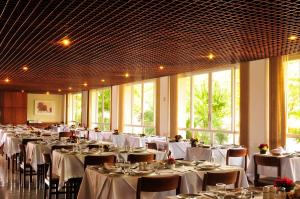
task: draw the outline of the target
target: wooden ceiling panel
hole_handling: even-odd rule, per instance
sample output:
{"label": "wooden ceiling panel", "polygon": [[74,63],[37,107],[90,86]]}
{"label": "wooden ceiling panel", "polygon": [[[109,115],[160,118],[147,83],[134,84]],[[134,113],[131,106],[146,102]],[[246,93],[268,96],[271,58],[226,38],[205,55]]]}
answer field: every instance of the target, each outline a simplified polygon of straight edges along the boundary
{"label": "wooden ceiling panel", "polygon": [[[294,35],[299,37],[300,2],[283,0],[253,0],[249,1],[231,0],[136,0],[95,1],[89,0],[35,0],[31,1],[13,0],[0,1],[0,90],[23,90],[33,92],[56,92],[59,88],[66,92],[70,86],[75,90],[79,90],[119,84],[143,79],[156,77],[240,62],[299,52],[299,40],[289,41],[289,36]],[[64,37],[68,37],[72,41],[71,46],[65,48],[57,43]],[[209,61],[207,57],[209,53],[213,53],[216,57]],[[22,65],[28,65],[29,71],[22,71]],[[126,72],[130,74],[129,78],[123,77]],[[10,78],[10,83],[5,82],[4,78]],[[164,70],[159,70],[160,65],[164,65]],[[88,83],[88,87],[83,86],[84,82]],[[105,82],[100,81],[105,78]]]}

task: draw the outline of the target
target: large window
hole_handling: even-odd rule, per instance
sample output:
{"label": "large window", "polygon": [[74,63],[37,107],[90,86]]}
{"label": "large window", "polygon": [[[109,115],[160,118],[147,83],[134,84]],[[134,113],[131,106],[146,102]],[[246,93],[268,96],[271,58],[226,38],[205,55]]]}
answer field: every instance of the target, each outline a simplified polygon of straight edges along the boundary
{"label": "large window", "polygon": [[141,134],[151,135],[155,134],[155,81],[145,81],[142,82],[125,85],[124,94],[125,114],[125,127],[124,131],[128,133]]}
{"label": "large window", "polygon": [[194,137],[198,138],[206,144],[239,144],[239,68],[229,68],[218,71],[214,71],[190,75],[188,76],[180,77],[178,81],[178,124],[179,132],[182,136],[187,138]]}
{"label": "large window", "polygon": [[73,94],[68,94],[68,124],[72,125],[76,125],[81,124],[82,108],[82,94],[80,93],[75,93]]}
{"label": "large window", "polygon": [[99,89],[95,91],[95,96],[94,94],[95,99],[93,100],[95,104],[95,110],[98,110],[93,113],[95,114],[93,118],[93,125],[94,127],[98,127],[101,130],[110,130],[110,126],[111,110],[111,88],[102,88],[104,89]]}
{"label": "large window", "polygon": [[287,117],[287,130],[288,128],[287,137],[287,147],[291,146],[295,149],[296,145],[299,151],[300,149],[300,60],[293,60],[288,62],[288,64],[286,72],[287,76],[286,80],[287,84]]}

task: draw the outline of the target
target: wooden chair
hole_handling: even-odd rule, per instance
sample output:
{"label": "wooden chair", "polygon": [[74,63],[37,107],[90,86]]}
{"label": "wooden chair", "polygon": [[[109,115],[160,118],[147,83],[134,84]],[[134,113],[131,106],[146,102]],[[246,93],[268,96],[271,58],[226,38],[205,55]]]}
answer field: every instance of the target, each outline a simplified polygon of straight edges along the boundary
{"label": "wooden chair", "polygon": [[151,161],[155,160],[155,154],[148,153],[150,154],[129,154],[127,160],[131,162],[131,163],[144,162],[153,162]]}
{"label": "wooden chair", "polygon": [[115,155],[99,156],[93,156],[87,155],[89,156],[85,156],[84,161],[84,168],[85,170],[88,165],[100,165],[104,163],[115,163],[116,161],[116,157]]}
{"label": "wooden chair", "polygon": [[149,177],[142,177],[138,179],[137,190],[136,195],[136,199],[140,199],[141,197],[141,192],[161,192],[165,191],[176,190],[176,195],[180,193],[181,179],[181,177],[177,175],[171,175],[173,176],[169,176]]}
{"label": "wooden chair", "polygon": [[69,131],[71,132],[59,132],[59,139],[60,141],[62,137],[66,138],[67,136],[68,138],[71,137],[73,134],[73,132]]}
{"label": "wooden chair", "polygon": [[[57,199],[58,198],[59,190],[58,191],[59,181],[59,176],[53,174],[52,171],[52,166],[51,155],[47,153],[43,153],[44,168],[45,172],[44,181],[44,199],[46,198],[47,192],[47,188],[48,190],[48,199],[51,199],[52,195],[55,195]],[[46,171],[50,170],[49,171],[49,172]]]}
{"label": "wooden chair", "polygon": [[[26,180],[26,176],[29,176],[30,178],[30,183],[32,183],[32,176],[37,174],[32,168],[32,166],[27,162],[26,157],[26,147],[28,142],[35,141],[41,141],[41,139],[23,139],[21,144],[19,144],[20,152],[20,154],[18,154],[19,160],[19,180],[21,185],[22,183],[22,175],[23,177],[23,185],[25,188]],[[39,182],[39,176],[37,181]]]}
{"label": "wooden chair", "polygon": [[100,145],[96,144],[90,144],[86,146],[90,149],[99,149],[100,147]]}
{"label": "wooden chair", "polygon": [[218,183],[223,183],[227,185],[234,184],[234,188],[238,188],[239,178],[240,172],[238,171],[231,171],[229,172],[219,173],[207,172],[204,176],[202,188],[203,191],[206,191],[207,186],[214,186]]}
{"label": "wooden chair", "polygon": [[247,168],[247,156],[248,152],[246,148],[242,148],[240,149],[228,149],[226,157],[226,165],[229,165],[229,158],[232,157],[243,157],[244,159],[244,169],[246,172]]}
{"label": "wooden chair", "polygon": [[145,144],[148,146],[148,149],[152,149],[157,150],[157,143],[151,142]]}
{"label": "wooden chair", "polygon": [[[277,157],[266,156],[258,155],[254,155],[254,174],[255,176],[254,181],[254,185],[257,186],[273,185],[276,178],[281,177],[281,159]],[[260,176],[258,173],[258,168],[257,170],[258,165],[263,166],[277,167],[277,177],[266,177],[260,178]]]}

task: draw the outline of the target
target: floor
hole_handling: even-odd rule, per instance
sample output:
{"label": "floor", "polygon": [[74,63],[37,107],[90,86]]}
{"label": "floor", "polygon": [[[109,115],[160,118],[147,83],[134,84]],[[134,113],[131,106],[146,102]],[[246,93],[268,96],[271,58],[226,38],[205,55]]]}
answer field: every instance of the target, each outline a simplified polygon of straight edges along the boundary
{"label": "floor", "polygon": [[26,182],[27,186],[26,188],[20,187],[19,180],[19,176],[17,171],[13,174],[11,170],[7,170],[7,161],[5,160],[5,156],[0,155],[0,199],[42,199],[43,197],[43,190],[41,189],[38,190],[36,187],[35,178],[33,183],[28,188],[28,181],[27,184]]}

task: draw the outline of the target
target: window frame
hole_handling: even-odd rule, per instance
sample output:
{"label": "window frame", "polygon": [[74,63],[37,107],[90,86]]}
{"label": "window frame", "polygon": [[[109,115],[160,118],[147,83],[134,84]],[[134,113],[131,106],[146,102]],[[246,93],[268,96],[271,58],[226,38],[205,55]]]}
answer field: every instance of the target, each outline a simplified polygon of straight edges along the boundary
{"label": "window frame", "polygon": [[[153,128],[155,133],[156,131],[156,80],[154,79],[149,79],[151,80],[146,80],[134,82],[129,84],[125,84],[125,88],[126,86],[130,86],[130,97],[131,95],[130,104],[130,124],[126,123],[126,121],[125,119],[124,125],[125,129],[127,127],[131,127],[131,132],[127,132],[125,133],[140,134],[144,134],[146,128]],[[153,83],[153,115],[154,113],[153,120],[153,125],[144,125],[144,87],[145,83],[149,83],[149,82]],[[140,84],[141,84],[141,102],[140,100],[141,106],[141,124],[134,124],[133,120],[133,116],[134,94],[134,86]],[[140,133],[134,133],[133,128],[136,127],[142,128],[142,132]]]}
{"label": "window frame", "polygon": [[[71,124],[75,123],[75,125],[81,124],[82,122],[82,94],[81,92],[78,92],[74,93],[69,93],[68,96],[68,103],[71,103],[67,106],[69,107],[68,109],[69,115],[68,113],[69,118],[68,119],[68,123]],[[81,106],[80,117],[80,121],[76,121],[75,116],[75,114],[76,110],[75,112],[76,107],[75,102],[75,98],[77,95],[81,95]]]}
{"label": "window frame", "polygon": [[[233,64],[235,65],[217,68],[190,73],[186,73],[178,77],[180,78],[189,77],[190,91],[190,116],[189,114],[190,120],[190,128],[183,128],[178,126],[178,131],[188,131],[192,132],[192,136],[193,138],[198,131],[198,133],[202,132],[209,133],[210,140],[210,144],[213,145],[214,141],[215,133],[219,132],[234,136],[233,137],[233,144],[239,144],[237,137],[240,133],[240,129],[236,129],[236,114],[235,110],[236,106],[236,87],[237,69],[239,69],[239,64]],[[213,129],[212,126],[212,86],[212,74],[215,72],[219,72],[228,70],[231,69],[231,88],[230,86],[231,92],[231,108],[230,106],[231,112],[231,130],[220,129]],[[194,128],[194,110],[193,103],[194,99],[193,95],[194,77],[198,75],[202,75],[207,73],[208,77],[208,103],[208,107],[209,111],[208,116],[208,129],[200,128]]]}

